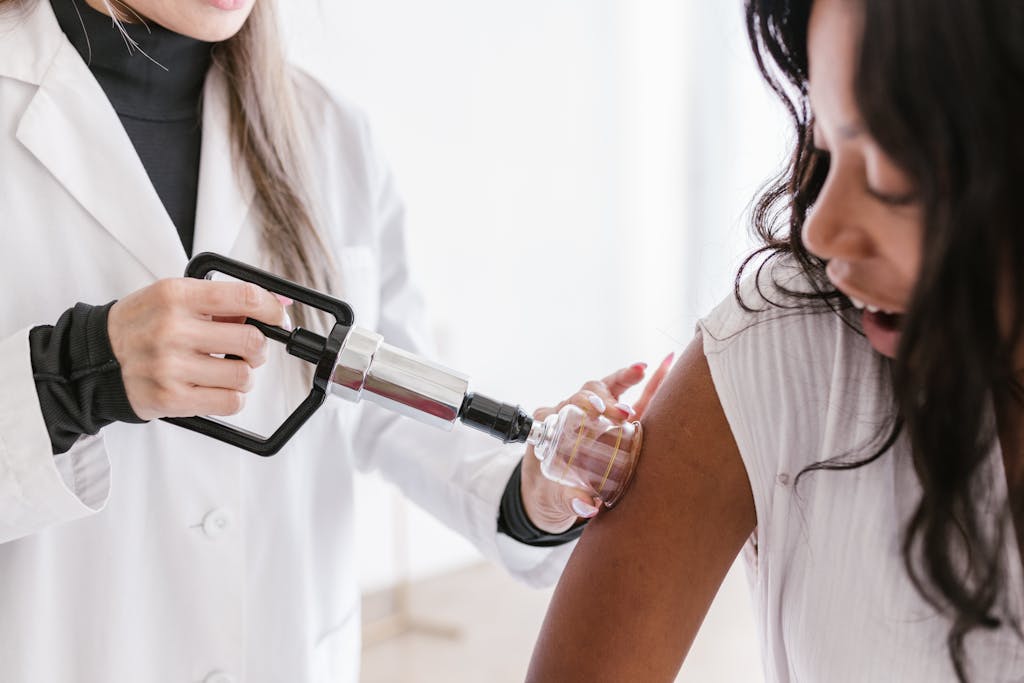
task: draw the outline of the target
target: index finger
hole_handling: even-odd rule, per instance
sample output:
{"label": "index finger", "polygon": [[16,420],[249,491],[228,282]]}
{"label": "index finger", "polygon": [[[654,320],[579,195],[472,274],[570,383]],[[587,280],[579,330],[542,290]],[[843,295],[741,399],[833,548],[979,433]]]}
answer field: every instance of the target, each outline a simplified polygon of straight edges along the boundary
{"label": "index finger", "polygon": [[233,281],[214,281],[186,278],[186,298],[191,309],[199,315],[210,316],[228,316],[249,317],[271,325],[280,325],[284,320],[284,308],[280,301],[270,292],[252,283]]}
{"label": "index finger", "polygon": [[639,400],[634,405],[634,410],[638,420],[643,414],[647,406],[656,393],[658,389],[670,370],[675,355],[673,351],[661,363],[646,385]]}
{"label": "index finger", "polygon": [[621,394],[631,387],[639,383],[643,378],[646,367],[646,363],[636,363],[628,367],[621,369],[606,377],[602,380],[611,395],[617,400]]}

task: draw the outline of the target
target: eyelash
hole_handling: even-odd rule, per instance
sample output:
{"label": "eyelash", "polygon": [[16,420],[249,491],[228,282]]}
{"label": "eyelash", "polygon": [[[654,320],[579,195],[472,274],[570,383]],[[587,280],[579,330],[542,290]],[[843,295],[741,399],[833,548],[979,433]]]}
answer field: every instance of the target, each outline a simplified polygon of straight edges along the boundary
{"label": "eyelash", "polygon": [[888,206],[897,207],[904,207],[912,205],[918,200],[918,196],[916,192],[912,191],[902,195],[892,195],[881,193],[869,187],[867,189],[868,194],[878,201]]}
{"label": "eyelash", "polygon": [[[893,195],[880,192],[868,186],[866,190],[870,196],[884,205],[892,207],[904,207],[912,205],[918,200],[918,196],[916,192],[912,191],[902,195]],[[812,154],[825,161],[830,160],[831,155],[829,151],[816,146],[812,143],[810,149]]]}

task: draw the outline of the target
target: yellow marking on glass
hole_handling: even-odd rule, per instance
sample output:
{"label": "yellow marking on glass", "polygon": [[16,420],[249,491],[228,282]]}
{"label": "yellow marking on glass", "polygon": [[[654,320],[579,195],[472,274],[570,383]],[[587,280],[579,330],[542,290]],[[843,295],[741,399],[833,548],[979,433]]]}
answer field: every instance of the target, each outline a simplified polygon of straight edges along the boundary
{"label": "yellow marking on glass", "polygon": [[572,464],[578,452],[585,427],[585,416],[582,422],[572,451],[559,480],[565,480],[565,476]]}
{"label": "yellow marking on glass", "polygon": [[624,425],[620,425],[618,435],[612,456],[600,484],[597,488],[598,495],[600,495],[609,477],[610,473],[618,454],[624,430]]}

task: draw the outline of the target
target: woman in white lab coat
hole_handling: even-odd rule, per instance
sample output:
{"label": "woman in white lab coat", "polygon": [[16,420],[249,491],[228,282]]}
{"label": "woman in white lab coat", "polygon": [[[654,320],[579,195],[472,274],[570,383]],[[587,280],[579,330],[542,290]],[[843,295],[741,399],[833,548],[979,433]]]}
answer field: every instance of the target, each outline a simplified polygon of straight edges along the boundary
{"label": "woman in white lab coat", "polygon": [[[445,434],[376,408],[329,401],[276,458],[261,458],[154,419],[165,415],[235,414],[253,383],[272,390],[253,397],[240,416],[254,426],[275,424],[306,391],[300,375],[235,318],[244,314],[281,324],[283,306],[266,292],[234,284],[181,280],[188,253],[216,251],[334,292],[353,306],[361,326],[378,330],[395,346],[428,354],[421,300],[406,271],[402,208],[388,172],[379,161],[362,116],[303,74],[285,69],[273,38],[271,4],[249,0],[136,1],[116,5],[129,23],[146,16],[154,34],[127,27],[125,46],[163,31],[219,44],[197,79],[203,109],[185,106],[182,118],[145,109],[181,94],[149,74],[127,85],[103,69],[103,37],[74,30],[94,25],[100,15],[80,0],[7,0],[0,3],[0,225],[4,246],[0,279],[8,298],[0,314],[0,681],[65,681],[351,681],[357,678],[359,627],[351,500],[354,466],[380,471],[410,497],[524,580],[540,584],[556,577],[569,547],[532,547],[498,532],[499,505],[519,458],[466,433]],[[564,530],[595,511],[580,495],[541,480],[531,457],[522,468],[522,504],[538,531],[564,541]],[[572,401],[621,419],[629,409],[614,406],[620,391],[641,379],[642,368],[633,366],[574,396]],[[167,182],[168,168],[191,165],[197,188]],[[149,65],[164,58],[173,75],[179,47],[173,40],[166,55],[136,53]],[[88,0],[110,14],[111,4]]]}

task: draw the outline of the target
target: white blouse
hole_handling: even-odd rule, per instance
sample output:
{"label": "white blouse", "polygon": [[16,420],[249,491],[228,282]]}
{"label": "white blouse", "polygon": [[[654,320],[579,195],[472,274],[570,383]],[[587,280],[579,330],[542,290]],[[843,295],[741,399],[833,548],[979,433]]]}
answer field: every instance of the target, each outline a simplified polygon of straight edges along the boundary
{"label": "white blouse", "polygon": [[[752,275],[742,285],[743,302],[759,311],[746,312],[731,295],[698,324],[713,381],[745,466],[752,488],[758,524],[743,550],[755,603],[766,681],[785,683],[800,681],[889,681],[929,683],[956,680],[946,643],[951,621],[926,604],[909,579],[901,556],[902,531],[921,494],[905,438],[874,463],[849,471],[820,471],[806,474],[794,488],[795,477],[807,465],[836,456],[862,457],[872,454],[887,434],[892,397],[889,363],[835,313],[793,310],[771,306],[758,290],[775,302],[786,302],[772,281],[806,291],[809,286],[794,265],[781,261],[765,268],[757,288]],[[1008,626],[996,631],[973,630],[966,641],[970,681],[1024,681],[1024,643]],[[992,453],[979,502],[994,524],[1007,491],[999,446]],[[1012,527],[1006,535],[1006,566],[1010,589],[1001,609],[1020,618],[1022,611],[1022,567]]]}

